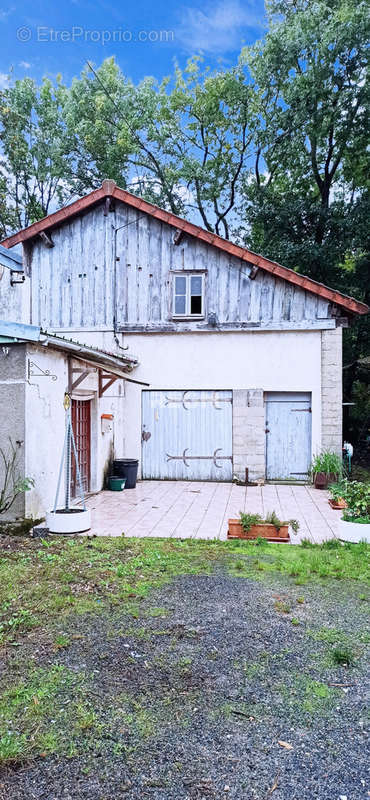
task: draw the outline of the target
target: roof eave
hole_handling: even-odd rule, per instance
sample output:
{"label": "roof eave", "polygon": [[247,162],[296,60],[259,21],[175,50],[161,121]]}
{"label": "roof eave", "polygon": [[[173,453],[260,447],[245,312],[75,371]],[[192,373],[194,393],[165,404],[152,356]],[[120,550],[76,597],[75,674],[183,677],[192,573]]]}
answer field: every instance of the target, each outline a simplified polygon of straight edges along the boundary
{"label": "roof eave", "polygon": [[126,373],[131,373],[134,368],[138,365],[138,361],[129,357],[113,356],[86,345],[50,335],[45,334],[43,344],[51,347],[55,349],[70,353],[72,356],[105,368],[119,377],[124,377]]}

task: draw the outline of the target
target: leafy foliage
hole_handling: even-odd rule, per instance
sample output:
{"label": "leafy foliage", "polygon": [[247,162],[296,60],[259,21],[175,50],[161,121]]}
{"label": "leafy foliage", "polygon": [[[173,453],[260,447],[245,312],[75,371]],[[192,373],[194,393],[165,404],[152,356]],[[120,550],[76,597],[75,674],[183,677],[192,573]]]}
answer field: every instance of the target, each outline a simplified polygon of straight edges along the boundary
{"label": "leafy foliage", "polygon": [[370,484],[357,481],[346,481],[343,487],[343,492],[342,496],[347,504],[347,508],[343,514],[343,519],[350,521],[361,521],[370,523]]}
{"label": "leafy foliage", "polygon": [[266,516],[264,520],[259,514],[240,512],[240,521],[244,532],[248,533],[252,526],[265,523],[274,525],[279,530],[284,525],[290,525],[296,534],[299,529],[299,524],[297,520],[293,519],[285,521],[281,521],[278,517],[275,511],[271,511]]}
{"label": "leafy foliage", "polygon": [[6,186],[7,206],[5,216],[2,220],[3,229],[11,225],[20,228],[28,225],[47,215],[52,204],[63,205],[75,191],[75,182],[72,149],[73,140],[68,134],[62,113],[66,102],[67,92],[59,76],[54,83],[45,78],[39,87],[31,78],[16,81],[14,85],[0,91],[0,132],[2,155],[0,162],[0,178]]}
{"label": "leafy foliage", "polygon": [[248,513],[240,512],[240,522],[244,532],[248,533],[253,525],[260,524],[263,522],[261,515],[257,514]]}
{"label": "leafy foliage", "polygon": [[312,475],[319,473],[323,473],[326,475],[335,475],[340,476],[342,475],[343,467],[342,458],[337,453],[326,450],[318,454],[314,457],[311,466],[310,471]]}

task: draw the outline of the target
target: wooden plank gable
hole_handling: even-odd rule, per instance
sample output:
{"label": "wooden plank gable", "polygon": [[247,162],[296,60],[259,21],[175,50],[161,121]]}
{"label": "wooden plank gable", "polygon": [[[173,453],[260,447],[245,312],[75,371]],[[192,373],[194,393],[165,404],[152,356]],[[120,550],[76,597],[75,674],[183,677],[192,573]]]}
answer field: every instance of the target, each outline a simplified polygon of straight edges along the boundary
{"label": "wooden plank gable", "polygon": [[[179,243],[175,244],[173,226],[120,202],[115,202],[115,210],[105,214],[102,202],[53,230],[53,248],[47,248],[39,238],[33,241],[29,268],[32,274],[32,322],[46,328],[112,329],[114,321],[118,329],[129,331],[172,331],[209,329],[209,314],[215,317],[217,329],[259,328],[334,327],[329,301],[262,269],[252,273],[253,265],[214,246],[185,234]],[[177,272],[200,272],[205,274],[205,298],[204,319],[173,320],[172,297],[173,275]]]}

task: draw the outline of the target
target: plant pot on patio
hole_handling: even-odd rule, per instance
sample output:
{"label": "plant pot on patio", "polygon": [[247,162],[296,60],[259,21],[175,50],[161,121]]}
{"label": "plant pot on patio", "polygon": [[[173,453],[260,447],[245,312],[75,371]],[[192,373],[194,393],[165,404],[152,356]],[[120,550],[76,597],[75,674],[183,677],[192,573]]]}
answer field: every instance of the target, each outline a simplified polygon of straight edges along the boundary
{"label": "plant pot on patio", "polygon": [[343,468],[341,455],[333,451],[327,450],[315,455],[311,464],[310,473],[316,489],[327,489],[329,484],[337,483],[340,475],[342,477]]}
{"label": "plant pot on patio", "polygon": [[347,479],[343,479],[340,483],[331,486],[329,490],[333,500],[337,502],[339,500],[345,503],[344,509],[338,525],[338,535],[339,539],[347,542],[359,542],[363,541],[370,542],[370,484],[367,482],[355,481]]}
{"label": "plant pot on patio", "polygon": [[330,498],[328,501],[332,509],[337,510],[342,510],[346,508],[347,508],[347,504],[345,500],[343,498],[339,498],[333,499],[335,498]]}
{"label": "plant pot on patio", "polygon": [[46,525],[50,532],[50,533],[69,534],[79,533],[89,530],[91,526],[91,513],[89,509],[71,508],[67,509],[59,509],[46,514]]}
{"label": "plant pot on patio", "polygon": [[290,540],[288,524],[284,524],[279,528],[272,524],[263,522],[252,525],[251,526],[248,531],[245,531],[239,519],[229,519],[228,523],[229,525],[227,537],[229,539],[243,539],[250,540],[259,538],[263,538],[271,542],[289,542]]}
{"label": "plant pot on patio", "polygon": [[323,490],[327,489],[330,484],[338,481],[338,474],[333,473],[317,472],[314,476],[314,484],[315,488]]}

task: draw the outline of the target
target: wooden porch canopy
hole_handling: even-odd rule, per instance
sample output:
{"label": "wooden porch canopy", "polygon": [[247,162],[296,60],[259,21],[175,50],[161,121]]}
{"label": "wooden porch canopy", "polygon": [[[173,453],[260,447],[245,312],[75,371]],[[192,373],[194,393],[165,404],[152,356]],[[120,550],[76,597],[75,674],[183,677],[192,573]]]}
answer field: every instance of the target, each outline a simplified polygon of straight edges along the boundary
{"label": "wooden porch canopy", "polygon": [[[119,355],[68,339],[41,331],[41,335],[45,338],[43,343],[57,349],[67,352],[70,356],[68,363],[69,367],[69,373],[68,388],[71,393],[93,372],[98,372],[98,389],[99,397],[102,397],[109,387],[118,379],[145,386],[150,384],[127,377],[138,364],[138,360],[134,357],[127,355]],[[80,362],[84,365],[80,367],[73,367],[72,360]]]}
{"label": "wooden porch canopy", "polygon": [[[127,377],[139,364],[138,359],[132,355],[126,354],[119,355],[60,336],[43,331],[40,327],[26,324],[0,320],[0,341],[11,343],[30,342],[61,351],[68,355],[69,373],[68,388],[72,393],[92,371],[98,372],[99,386],[99,397],[118,379],[149,387],[147,383]],[[82,366],[73,367],[72,360],[78,361]],[[78,377],[74,378],[77,373]]]}

